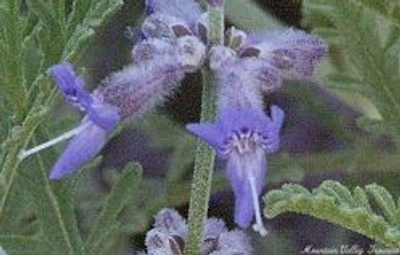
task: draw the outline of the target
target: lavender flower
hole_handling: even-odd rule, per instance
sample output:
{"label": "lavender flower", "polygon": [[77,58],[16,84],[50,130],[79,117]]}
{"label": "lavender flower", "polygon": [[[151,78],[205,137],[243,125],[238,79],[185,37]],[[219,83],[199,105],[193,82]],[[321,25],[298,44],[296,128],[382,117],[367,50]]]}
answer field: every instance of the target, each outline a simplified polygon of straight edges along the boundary
{"label": "lavender flower", "polygon": [[254,226],[261,234],[266,233],[262,223],[258,198],[264,185],[267,166],[266,161],[266,155],[277,151],[280,143],[279,134],[285,113],[277,106],[271,106],[271,117],[266,116],[261,110],[251,109],[224,109],[219,111],[219,115],[215,123],[188,124],[187,129],[214,148],[219,156],[227,161],[226,172],[229,179],[235,195],[235,222],[242,227],[248,227],[255,213],[257,222]]}
{"label": "lavender flower", "polygon": [[[187,225],[185,220],[174,210],[167,208],[160,211],[155,217],[155,222],[153,228],[146,235],[145,243],[147,248],[147,253],[142,252],[138,254],[157,255],[181,255],[183,252],[187,238]],[[213,218],[211,218],[206,221],[205,231],[203,235],[203,243],[201,249],[201,254],[206,255],[229,255],[240,254],[247,255],[251,253],[251,247],[247,237],[242,231],[228,231],[223,221]]]}
{"label": "lavender flower", "polygon": [[64,152],[59,158],[55,164],[50,174],[50,179],[61,179],[66,175],[79,169],[80,166],[94,157],[102,148],[105,142],[105,136],[116,126],[120,119],[118,112],[118,108],[101,100],[101,99],[85,91],[83,81],[75,75],[72,65],[68,63],[65,63],[53,66],[52,73],[57,85],[67,101],[83,110],[87,115],[82,121],[80,125],[76,130],[76,134]]}
{"label": "lavender flower", "polygon": [[211,146],[219,156],[227,161],[226,172],[235,195],[235,222],[242,227],[249,226],[255,214],[256,222],[252,227],[262,235],[267,234],[262,222],[258,198],[264,185],[267,166],[266,161],[266,155],[277,151],[280,143],[279,135],[284,116],[283,110],[276,106],[271,106],[271,117],[266,116],[263,111],[263,101],[262,92],[270,93],[280,88],[284,79],[310,78],[316,65],[326,53],[327,48],[323,41],[302,31],[291,29],[277,33],[272,33],[266,36],[256,34],[246,35],[243,31],[232,28],[226,33],[225,46],[216,46],[211,49],[210,56],[210,66],[218,76],[218,117],[215,123],[188,124],[188,129]]}
{"label": "lavender flower", "polygon": [[113,74],[101,82],[101,86],[90,95],[84,88],[84,83],[81,78],[77,77],[74,72],[71,64],[65,63],[53,66],[52,71],[53,77],[66,100],[87,114],[78,127],[56,138],[29,150],[20,152],[19,158],[22,159],[45,148],[49,147],[61,141],[74,137],[54,166],[50,175],[50,179],[61,179],[66,175],[77,170],[96,155],[104,147],[106,135],[121,121],[138,117],[152,109],[174,91],[187,72],[197,70],[202,63],[205,55],[205,46],[197,37],[189,36],[178,37],[174,42],[162,39],[153,38],[140,42],[134,50],[138,63],[129,65],[122,70]]}
{"label": "lavender flower", "polygon": [[130,117],[136,117],[141,115],[152,108],[169,94],[184,76],[185,72],[185,67],[175,55],[165,55],[163,59],[156,61],[147,62],[142,65],[132,65],[127,67],[121,71],[115,73],[103,81],[101,87],[94,91],[92,95],[88,94],[83,88],[83,83],[81,79],[76,77],[70,64],[64,64],[53,66],[53,75],[60,89],[69,102],[73,103],[86,111],[87,115],[82,121],[80,126],[74,137],[64,152],[59,158],[53,168],[50,175],[50,179],[59,179],[72,172],[78,170],[80,166],[92,159],[104,146],[107,133],[113,129],[117,123]]}

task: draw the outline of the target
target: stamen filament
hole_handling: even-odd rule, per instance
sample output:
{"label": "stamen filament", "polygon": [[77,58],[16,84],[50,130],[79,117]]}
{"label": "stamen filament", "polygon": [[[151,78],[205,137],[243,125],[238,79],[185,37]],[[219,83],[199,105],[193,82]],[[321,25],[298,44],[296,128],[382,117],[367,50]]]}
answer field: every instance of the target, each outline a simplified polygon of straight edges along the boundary
{"label": "stamen filament", "polygon": [[253,204],[255,213],[256,223],[252,226],[254,231],[258,232],[261,236],[265,236],[269,233],[268,232],[264,226],[262,220],[261,214],[260,211],[260,207],[257,193],[256,186],[256,181],[253,175],[250,174],[250,176],[248,176],[248,180],[250,185],[253,199]]}
{"label": "stamen filament", "polygon": [[91,123],[89,121],[81,125],[76,128],[69,131],[57,137],[39,145],[28,150],[21,150],[21,151],[18,156],[19,160],[21,160],[21,161],[25,158],[40,151],[50,147],[60,142],[68,139],[80,133],[87,128],[88,128]]}

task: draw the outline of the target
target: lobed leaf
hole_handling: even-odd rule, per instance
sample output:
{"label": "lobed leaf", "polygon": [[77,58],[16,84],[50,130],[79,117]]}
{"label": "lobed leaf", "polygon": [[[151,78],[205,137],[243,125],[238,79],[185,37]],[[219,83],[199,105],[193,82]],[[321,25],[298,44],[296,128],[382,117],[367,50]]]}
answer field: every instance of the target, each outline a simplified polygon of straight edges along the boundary
{"label": "lobed leaf", "polygon": [[[73,8],[74,8],[69,18],[68,31],[68,40],[66,43],[63,55],[63,59],[72,59],[76,58],[79,53],[79,49],[83,47],[88,40],[94,33],[94,28],[98,27],[105,20],[123,4],[123,0],[112,0],[90,1],[83,1],[77,0],[74,4]],[[90,2],[90,5],[87,3]]]}
{"label": "lobed leaf", "polygon": [[48,174],[47,170],[51,162],[44,161],[52,157],[47,156],[42,158],[38,153],[33,160],[36,160],[36,171],[29,171],[20,174],[25,180],[30,191],[34,202],[36,215],[40,223],[41,229],[45,239],[48,243],[49,250],[51,250],[50,254],[66,254],[70,255],[81,254],[83,245],[78,228],[71,193],[72,190],[70,185],[68,185],[68,181],[60,182],[51,182],[48,178]]}
{"label": "lobed leaf", "polygon": [[[396,130],[395,135],[400,136],[400,123],[399,119],[400,111],[400,93],[399,56],[400,48],[398,42],[400,35],[397,11],[400,7],[393,1],[355,0],[350,1],[342,0],[334,1],[318,0],[305,0],[303,11],[306,23],[315,26],[317,32],[322,32],[321,34],[329,43],[345,53],[346,58],[342,59],[342,63],[334,65],[335,72],[325,78],[327,86],[341,90],[346,93],[350,90],[356,91],[371,100],[378,109],[386,126],[391,126]],[[344,74],[344,77],[353,77],[360,82],[355,83],[344,79],[331,80],[339,73]],[[323,32],[329,30],[335,37]],[[382,15],[388,19],[381,19]],[[341,38],[338,44],[337,37]]]}
{"label": "lobed leaf", "polygon": [[[297,184],[289,184],[283,185],[281,189],[268,192],[264,197],[265,206],[264,213],[266,217],[271,218],[286,212],[292,212],[304,214],[339,225],[352,231],[363,234],[371,238],[388,246],[395,247],[400,247],[400,229],[398,223],[398,209],[389,192],[384,188],[375,184],[368,185],[364,188],[367,192],[357,186],[352,193],[347,187],[336,181],[324,181],[320,186],[314,189],[311,193],[303,187]],[[372,210],[370,202],[371,196],[373,197],[381,211],[383,211],[384,215],[380,215]],[[371,195],[368,198],[367,194]]]}
{"label": "lobed leaf", "polygon": [[383,187],[376,184],[370,184],[365,187],[366,192],[372,196],[378,205],[382,210],[385,216],[385,217],[390,224],[396,225],[396,224],[400,223],[399,219],[397,217],[397,210],[396,205],[391,194],[384,188]]}

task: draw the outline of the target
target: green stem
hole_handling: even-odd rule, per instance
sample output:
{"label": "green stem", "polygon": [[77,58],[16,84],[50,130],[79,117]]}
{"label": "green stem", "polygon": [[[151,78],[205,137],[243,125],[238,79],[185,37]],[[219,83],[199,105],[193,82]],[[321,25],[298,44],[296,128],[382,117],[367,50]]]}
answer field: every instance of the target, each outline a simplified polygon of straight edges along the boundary
{"label": "green stem", "polygon": [[[191,192],[189,210],[189,231],[185,254],[192,255],[199,255],[202,242],[202,237],[207,217],[208,205],[211,189],[213,170],[214,166],[215,154],[207,145],[199,140],[197,146]],[[215,103],[216,99],[213,74],[209,68],[204,67],[202,71],[203,75],[203,89],[202,96],[201,117],[200,121],[204,122],[213,121],[216,111]],[[214,8],[208,5],[209,18],[208,41],[209,47],[223,43],[224,20],[223,3],[220,7]]]}

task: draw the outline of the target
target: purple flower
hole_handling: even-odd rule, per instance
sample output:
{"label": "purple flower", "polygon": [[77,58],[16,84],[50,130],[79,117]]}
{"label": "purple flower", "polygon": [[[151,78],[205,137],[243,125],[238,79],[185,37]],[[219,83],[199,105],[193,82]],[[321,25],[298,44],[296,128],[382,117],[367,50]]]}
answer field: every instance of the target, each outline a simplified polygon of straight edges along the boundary
{"label": "purple flower", "polygon": [[109,104],[103,102],[98,98],[88,93],[84,88],[84,83],[81,78],[77,77],[71,64],[67,63],[62,63],[52,67],[52,74],[55,81],[62,94],[63,94],[67,101],[78,107],[87,114],[85,118],[81,122],[80,126],[72,131],[75,135],[63,153],[58,159],[51,171],[49,179],[60,179],[69,174],[79,169],[84,164],[90,160],[101,150],[105,143],[105,136],[116,126],[120,119],[118,112],[118,108]]}
{"label": "purple flower", "polygon": [[228,108],[220,110],[218,117],[215,123],[188,124],[188,130],[203,140],[215,150],[219,156],[227,161],[226,166],[226,173],[229,179],[235,195],[235,222],[242,227],[248,227],[250,224],[255,213],[257,223],[253,226],[261,233],[267,233],[263,228],[258,199],[264,185],[267,167],[266,160],[266,155],[277,151],[280,143],[279,135],[282,125],[284,117],[283,111],[278,106],[271,106],[271,117],[266,116],[261,110],[251,109],[232,109]]}
{"label": "purple flower", "polygon": [[[103,114],[100,112],[104,110],[105,105],[94,97],[84,89],[84,83],[82,79],[76,76],[73,67],[70,63],[61,63],[63,64],[54,65],[52,68],[52,74],[55,81],[59,89],[68,102],[78,107],[87,114],[88,118],[94,123],[98,126],[106,130],[112,130],[120,119],[117,113],[111,110],[107,114]],[[110,104],[109,108],[113,108]]]}
{"label": "purple flower", "polygon": [[143,41],[133,50],[138,63],[132,64],[119,71],[112,74],[101,82],[100,86],[91,94],[85,90],[83,81],[75,75],[72,65],[68,63],[56,65],[52,68],[52,73],[57,85],[67,101],[78,107],[85,112],[86,116],[77,128],[51,141],[47,142],[45,146],[41,146],[21,153],[20,159],[38,151],[42,148],[48,147],[59,141],[75,136],[58,160],[50,173],[50,179],[59,179],[76,170],[95,156],[104,147],[106,135],[120,122],[128,118],[138,117],[152,109],[174,91],[184,77],[186,72],[190,72],[199,68],[203,62],[205,56],[206,46],[195,36],[184,36],[176,39],[174,43],[163,39],[153,38]]}
{"label": "purple flower", "polygon": [[[136,51],[141,62],[127,66],[122,70],[114,73],[101,82],[100,86],[91,94],[85,91],[83,81],[75,75],[71,64],[67,63],[56,65],[52,68],[53,77],[66,100],[86,112],[86,116],[78,127],[62,136],[69,138],[71,134],[75,136],[54,166],[50,175],[50,179],[59,179],[76,170],[95,156],[104,147],[106,135],[120,122],[128,118],[138,117],[154,108],[158,104],[166,99],[176,88],[187,72],[197,69],[202,63],[205,53],[205,46],[192,38],[184,37],[178,39],[174,47],[161,39],[151,39],[154,43],[148,48],[145,44],[147,40],[141,42],[142,47]],[[149,57],[145,54],[149,48]]]}

